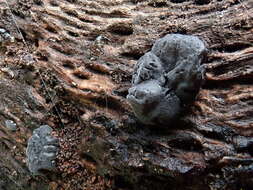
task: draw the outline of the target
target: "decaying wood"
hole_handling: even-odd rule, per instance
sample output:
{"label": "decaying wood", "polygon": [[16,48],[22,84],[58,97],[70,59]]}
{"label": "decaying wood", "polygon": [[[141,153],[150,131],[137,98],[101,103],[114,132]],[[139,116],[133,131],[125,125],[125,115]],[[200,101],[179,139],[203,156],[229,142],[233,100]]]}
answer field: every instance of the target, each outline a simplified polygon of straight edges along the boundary
{"label": "decaying wood", "polygon": [[[118,189],[165,189],[169,187],[176,189],[248,189],[252,188],[253,122],[253,86],[253,5],[250,0],[194,1],[182,1],[178,3],[156,0],[102,0],[98,1],[64,0],[13,0],[0,2],[0,28],[4,28],[15,38],[15,42],[2,43],[0,50],[1,77],[0,116],[0,157],[0,189],[42,189],[48,186],[52,189],[105,189],[114,187]],[[187,111],[182,119],[169,126],[150,128],[139,123],[133,116],[132,111],[125,98],[128,90],[134,65],[139,57],[149,50],[156,39],[170,33],[193,34],[206,42],[209,52],[204,64],[207,70],[206,81],[193,106]],[[30,175],[25,164],[25,149],[32,130],[42,124],[47,124],[53,127],[54,133],[60,140],[61,149],[57,159],[58,173],[42,179]],[[13,132],[6,129],[5,120],[12,120],[17,124],[18,130]]]}

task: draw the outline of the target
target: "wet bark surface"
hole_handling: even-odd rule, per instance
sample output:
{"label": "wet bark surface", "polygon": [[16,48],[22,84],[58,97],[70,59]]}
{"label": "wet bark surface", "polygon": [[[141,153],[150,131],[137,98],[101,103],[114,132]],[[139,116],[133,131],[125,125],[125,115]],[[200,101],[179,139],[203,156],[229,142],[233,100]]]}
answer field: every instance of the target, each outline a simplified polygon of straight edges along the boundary
{"label": "wet bark surface", "polygon": [[[195,1],[135,0],[110,0],[92,1],[70,0],[13,0],[0,2],[0,26],[13,38],[5,39],[0,37],[0,94],[0,189],[147,189],[233,189],[251,189],[253,185],[252,179],[253,169],[252,111],[253,77],[253,3],[249,0]],[[170,33],[177,33],[195,35],[205,42],[209,52],[203,63],[206,69],[205,82],[194,104],[184,113],[183,117],[169,125],[148,127],[138,122],[126,100],[127,91],[130,86],[133,68],[139,58],[152,47],[155,40]],[[33,130],[44,124],[50,125],[53,129],[53,135],[60,139],[60,151],[56,160],[57,170],[46,177],[35,177],[30,174],[26,165],[25,151],[28,139],[31,135]],[[11,128],[6,121],[13,121],[17,129]]]}

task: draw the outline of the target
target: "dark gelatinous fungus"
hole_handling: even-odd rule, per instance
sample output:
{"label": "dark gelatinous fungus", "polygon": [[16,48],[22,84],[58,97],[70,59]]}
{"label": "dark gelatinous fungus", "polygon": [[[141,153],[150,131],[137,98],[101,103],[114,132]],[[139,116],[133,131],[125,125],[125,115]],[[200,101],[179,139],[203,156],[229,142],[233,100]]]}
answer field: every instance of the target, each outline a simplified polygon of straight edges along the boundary
{"label": "dark gelatinous fungus", "polygon": [[43,125],[37,129],[34,130],[33,134],[28,141],[28,146],[26,151],[28,168],[29,168],[30,172],[36,175],[37,175],[44,174],[40,172],[46,170],[51,170],[55,169],[55,160],[58,149],[59,144],[58,139],[54,137],[51,135],[52,129],[52,128],[47,125]]}
{"label": "dark gelatinous fungus", "polygon": [[197,37],[189,35],[173,34],[169,34],[164,37],[156,41],[151,50],[151,51],[142,56],[138,61],[134,69],[132,80],[132,86],[129,90],[127,98],[131,105],[135,114],[139,120],[145,124],[164,124],[174,119],[185,109],[185,105],[187,105],[193,101],[198,93],[204,78],[204,67],[200,64],[206,52],[205,44]]}

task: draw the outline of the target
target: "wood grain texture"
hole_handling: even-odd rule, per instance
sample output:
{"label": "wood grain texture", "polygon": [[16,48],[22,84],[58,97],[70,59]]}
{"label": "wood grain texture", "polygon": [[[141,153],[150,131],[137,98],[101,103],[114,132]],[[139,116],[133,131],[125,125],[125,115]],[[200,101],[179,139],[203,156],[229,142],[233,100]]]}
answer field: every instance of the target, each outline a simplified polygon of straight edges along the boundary
{"label": "wood grain texture", "polygon": [[[10,69],[1,71],[1,96],[0,155],[7,159],[0,160],[0,173],[5,174],[6,178],[0,179],[0,188],[8,187],[15,189],[35,189],[42,186],[59,189],[105,189],[124,181],[123,189],[131,188],[154,189],[162,188],[170,185],[176,189],[219,189],[248,188],[252,183],[249,178],[242,179],[238,176],[250,176],[253,171],[249,163],[253,153],[252,141],[253,129],[253,86],[253,3],[249,0],[213,0],[209,3],[200,5],[194,1],[184,1],[180,3],[173,3],[169,1],[149,0],[101,0],[97,1],[83,0],[14,0],[8,1],[17,24],[28,46],[23,44],[22,40],[9,9],[4,1],[0,1],[0,28],[5,28],[15,38],[15,42],[2,45],[0,49],[0,67]],[[204,63],[207,71],[204,84],[194,104],[181,121],[173,125],[172,130],[159,133],[160,129],[150,129],[136,122],[131,109],[125,98],[129,87],[133,68],[139,57],[149,50],[157,38],[162,37],[169,33],[176,33],[196,35],[205,42],[209,50],[207,57]],[[61,150],[58,156],[58,175],[45,178],[41,186],[41,180],[30,176],[25,165],[25,147],[33,129],[41,124],[48,124],[54,128],[54,133],[60,140]],[[20,129],[14,133],[6,130],[3,122],[7,119],[14,120]],[[97,173],[116,177],[115,180],[108,179],[95,174]],[[121,179],[128,174],[137,176],[133,179]],[[16,186],[8,186],[14,179]],[[88,149],[94,151],[87,155]],[[120,151],[118,145],[123,147]],[[129,155],[124,157],[124,152]]]}

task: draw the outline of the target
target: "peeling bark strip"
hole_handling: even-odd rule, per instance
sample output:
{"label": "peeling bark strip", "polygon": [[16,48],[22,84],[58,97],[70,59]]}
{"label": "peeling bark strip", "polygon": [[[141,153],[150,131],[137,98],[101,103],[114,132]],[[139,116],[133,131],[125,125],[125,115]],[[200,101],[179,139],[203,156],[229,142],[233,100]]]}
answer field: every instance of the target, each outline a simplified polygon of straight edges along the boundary
{"label": "peeling bark strip", "polygon": [[[117,189],[188,189],[251,189],[253,145],[252,141],[253,129],[252,113],[253,45],[253,6],[251,0],[193,1],[133,0],[110,0],[92,1],[70,0],[15,0],[8,1],[21,32],[27,43],[29,50],[24,45],[5,1],[0,1],[0,28],[15,38],[15,42],[3,42],[0,47],[0,73],[1,81],[0,112],[0,157],[0,188],[13,189],[43,189],[49,186],[53,189],[102,189],[111,188],[113,182]],[[126,100],[127,91],[130,86],[131,74],[138,59],[148,51],[157,39],[171,33],[194,35],[206,42],[209,52],[204,64],[207,69],[206,82],[199,94],[195,103],[185,114],[184,119],[172,125],[170,131],[148,128],[137,122]],[[42,124],[52,125],[54,133],[60,140],[60,148],[57,160],[58,175],[42,180],[30,176],[25,163],[25,148],[33,130]],[[18,131],[8,131],[4,125],[6,120],[13,120],[17,125]],[[34,63],[28,60],[29,52],[34,59]],[[92,171],[98,172],[102,176],[97,176]],[[76,147],[83,141],[82,148]],[[40,72],[44,82],[40,78]]]}

